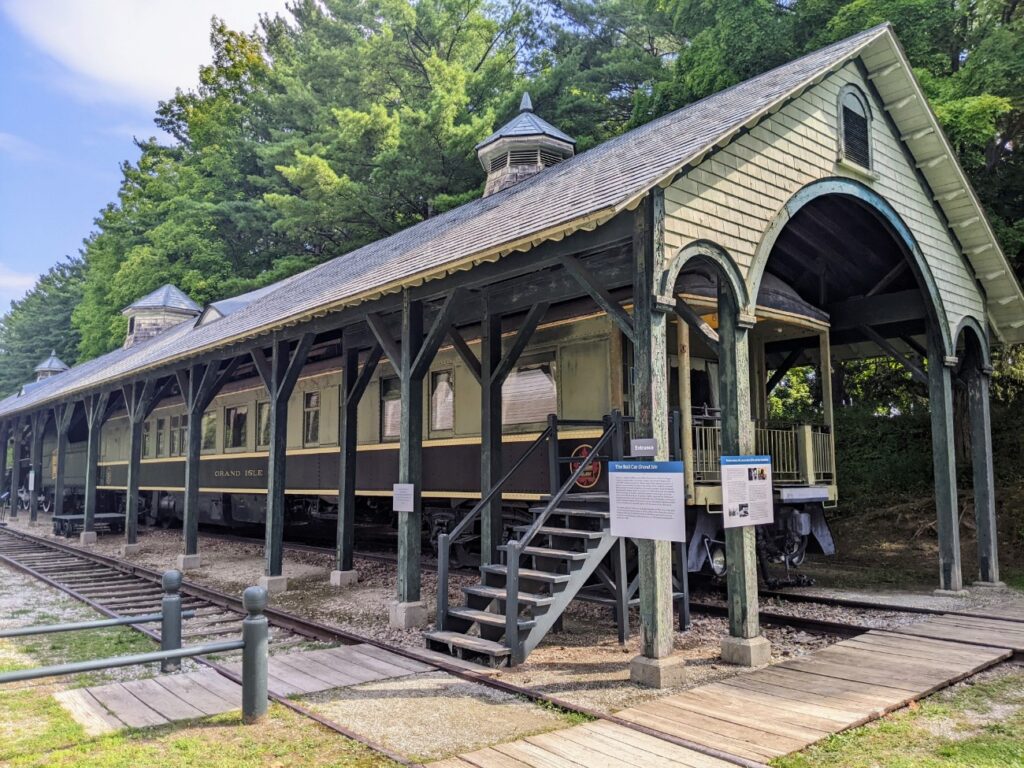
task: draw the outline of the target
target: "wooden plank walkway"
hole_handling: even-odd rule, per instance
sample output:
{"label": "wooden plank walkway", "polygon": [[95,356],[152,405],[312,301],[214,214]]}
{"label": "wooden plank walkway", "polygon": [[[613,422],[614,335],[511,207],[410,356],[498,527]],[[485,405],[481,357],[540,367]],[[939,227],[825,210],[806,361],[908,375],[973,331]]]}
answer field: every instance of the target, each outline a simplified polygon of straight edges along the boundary
{"label": "wooden plank walkway", "polygon": [[1005,619],[998,619],[945,614],[895,630],[901,634],[927,638],[956,640],[977,645],[1010,648],[1016,653],[1024,653],[1024,617],[1016,618],[1009,616]]}
{"label": "wooden plank walkway", "polygon": [[[869,631],[806,656],[648,702],[616,713],[616,717],[662,734],[759,764],[801,749],[842,730],[861,725],[1013,656],[1019,634],[1024,642],[1024,625],[1011,622],[965,626],[962,621],[931,620],[895,631]],[[491,747],[432,764],[432,768],[587,768],[594,766],[635,766],[642,768],[655,765],[722,766],[732,763],[603,721]]]}
{"label": "wooden plank walkway", "polygon": [[[211,668],[191,673],[163,675],[151,678],[58,692],[54,696],[92,736],[128,727],[144,727],[228,712],[241,707],[241,687]],[[311,693],[373,681],[432,671],[433,667],[369,645],[360,644],[317,650],[275,655],[268,659],[269,691],[281,696]],[[241,675],[241,662],[222,665],[227,669]]]}

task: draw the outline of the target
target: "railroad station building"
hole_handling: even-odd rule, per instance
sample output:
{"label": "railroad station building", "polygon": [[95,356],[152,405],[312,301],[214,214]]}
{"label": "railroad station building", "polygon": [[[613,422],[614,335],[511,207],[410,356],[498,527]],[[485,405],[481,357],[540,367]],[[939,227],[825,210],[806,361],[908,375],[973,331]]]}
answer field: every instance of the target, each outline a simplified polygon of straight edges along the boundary
{"label": "railroad station building", "polygon": [[[391,623],[402,628],[430,623],[420,580],[425,507],[473,508],[483,577],[466,607],[442,605],[430,643],[517,662],[557,621],[564,604],[593,579],[606,581],[618,609],[639,600],[643,651],[633,665],[635,679],[657,685],[672,679],[673,607],[681,572],[714,563],[728,580],[730,636],[723,645],[724,659],[753,665],[768,658],[758,622],[756,532],[751,527],[720,530],[719,456],[770,453],[777,486],[777,508],[803,537],[829,538],[815,517],[838,500],[842,482],[835,472],[831,386],[822,386],[820,422],[777,428],[767,425],[767,395],[792,366],[813,365],[828,383],[834,361],[890,355],[929,389],[939,552],[937,588],[953,594],[963,590],[952,419],[954,387],[968,390],[980,571],[970,579],[999,581],[989,415],[990,349],[1024,341],[1024,294],[889,25],[883,25],[819,50],[576,155],[574,139],[541,118],[525,96],[518,115],[477,147],[487,179],[483,197],[261,290],[201,307],[169,285],[126,308],[130,328],[123,348],[63,371],[55,357],[40,368],[40,379],[0,403],[0,461],[11,468],[8,490],[26,489],[30,516],[45,495],[56,520],[80,494],[82,542],[89,543],[103,514],[121,517],[128,553],[137,543],[140,504],[169,510],[182,524],[181,568],[200,563],[199,517],[265,522],[265,584],[283,590],[284,529],[301,496],[311,519],[328,516],[336,544],[335,585],[353,581],[356,516],[361,503],[391,511],[393,483],[411,486],[411,497],[396,507],[398,574]],[[669,542],[637,538],[630,578],[624,548],[601,523],[601,493],[577,494],[602,460],[621,455],[630,438],[655,438],[657,459],[682,458],[692,530],[682,553]],[[514,501],[549,509],[508,534],[502,515]],[[599,523],[549,529],[571,497]],[[508,475],[520,460],[537,462],[527,477]],[[72,456],[81,468],[74,494],[68,486]],[[583,538],[582,549],[561,549],[551,542]],[[437,539],[445,552],[454,523]],[[557,446],[574,438],[569,458]]]}

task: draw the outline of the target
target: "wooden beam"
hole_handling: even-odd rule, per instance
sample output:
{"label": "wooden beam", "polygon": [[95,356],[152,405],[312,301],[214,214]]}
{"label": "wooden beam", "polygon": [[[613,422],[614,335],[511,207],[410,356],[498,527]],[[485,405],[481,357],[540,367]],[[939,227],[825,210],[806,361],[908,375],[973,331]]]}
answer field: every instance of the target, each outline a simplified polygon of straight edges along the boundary
{"label": "wooden beam", "polygon": [[592,297],[599,306],[615,321],[626,336],[631,340],[635,340],[634,322],[629,315],[601,284],[597,277],[572,256],[565,255],[560,258],[560,262],[564,267]]}
{"label": "wooden beam", "polygon": [[[503,473],[502,440],[502,384],[505,379],[496,375],[502,361],[502,316],[489,312],[486,302],[481,324],[480,362],[481,366],[480,386],[481,476],[480,489],[481,497],[485,496],[500,479]],[[481,510],[481,561],[483,565],[500,563],[499,545],[503,544],[502,507],[501,498],[495,498]]]}
{"label": "wooden beam", "polygon": [[767,382],[766,390],[766,394],[769,395],[785,376],[797,363],[803,355],[803,350],[799,349],[793,349],[787,356],[778,368],[774,370],[772,375]]}
{"label": "wooden beam", "polygon": [[550,306],[546,302],[533,306],[522,322],[509,348],[505,353],[497,367],[492,374],[492,383],[497,384],[503,383],[517,362],[522,353],[528,344],[534,332]]}
{"label": "wooden beam", "polygon": [[479,360],[469,347],[459,331],[454,325],[449,325],[448,330],[448,337],[457,353],[467,368],[479,384],[482,380],[481,375],[481,365]]}
{"label": "wooden beam", "polygon": [[921,367],[916,364],[902,353],[890,342],[875,330],[869,326],[862,326],[861,329],[865,335],[881,348],[891,357],[905,367],[911,374],[913,379],[923,384],[927,385],[929,380],[927,375]]}
{"label": "wooden beam", "polygon": [[[401,354],[397,368],[400,373],[401,395],[401,408],[398,483],[413,485],[413,511],[398,512],[398,552],[397,601],[399,605],[419,602],[421,598],[421,549],[422,481],[423,376],[416,376],[415,363],[424,343],[422,302],[414,300],[407,291],[403,293]],[[385,340],[378,337],[382,347],[387,351]]]}
{"label": "wooden beam", "polygon": [[384,353],[395,370],[399,371],[401,367],[402,352],[400,344],[396,342],[387,328],[381,316],[372,312],[366,314],[366,322]]}
{"label": "wooden beam", "polygon": [[83,402],[85,409],[88,431],[85,476],[83,532],[94,532],[97,497],[98,462],[100,455],[100,441],[102,428],[110,397],[109,391],[88,396]]}
{"label": "wooden beam", "polygon": [[897,265],[890,270],[880,281],[865,294],[870,297],[882,292],[898,278],[908,267],[908,263],[906,259],[901,258]]}
{"label": "wooden beam", "polygon": [[434,359],[438,349],[444,339],[448,334],[450,326],[450,319],[461,296],[461,290],[455,289],[447,295],[440,310],[433,320],[429,331],[413,363],[413,375],[423,378]]}
{"label": "wooden beam", "polygon": [[[348,406],[353,404],[357,405],[377,368],[380,360],[383,355],[383,351],[379,344],[375,344],[370,350],[364,363],[351,389],[347,393],[345,402]],[[358,350],[354,350],[358,354]]]}
{"label": "wooden beam", "polygon": [[681,298],[675,297],[674,312],[700,335],[703,340],[717,356],[719,352],[719,334],[691,307]]}
{"label": "wooden beam", "polygon": [[[58,516],[64,514],[64,499],[68,436],[76,409],[76,402],[57,403],[53,408],[54,418],[57,434],[57,439],[54,459],[55,467],[53,515]],[[3,443],[6,448],[6,440],[4,436]]]}
{"label": "wooden beam", "polygon": [[861,327],[865,325],[878,326],[926,319],[927,315],[923,299],[919,289],[910,290],[851,299],[829,305],[825,308],[829,315],[831,331],[837,331]]}
{"label": "wooden beam", "polygon": [[939,586],[942,590],[959,593],[963,588],[959,531],[959,509],[955,452],[952,371],[945,364],[945,353],[936,331],[928,333],[928,371],[929,403],[931,420],[932,446],[940,580]]}

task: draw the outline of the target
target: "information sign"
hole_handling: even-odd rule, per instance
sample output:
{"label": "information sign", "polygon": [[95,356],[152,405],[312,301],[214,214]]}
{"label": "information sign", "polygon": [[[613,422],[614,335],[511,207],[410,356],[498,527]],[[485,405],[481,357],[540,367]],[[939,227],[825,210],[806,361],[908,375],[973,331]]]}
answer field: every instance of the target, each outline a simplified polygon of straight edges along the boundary
{"label": "information sign", "polygon": [[397,483],[393,485],[393,510],[397,512],[414,512],[414,484],[407,484]]}
{"label": "information sign", "polygon": [[656,438],[638,438],[630,440],[630,444],[631,448],[630,455],[635,458],[652,458],[656,455],[658,446]]}
{"label": "information sign", "polygon": [[720,460],[723,508],[724,527],[730,528],[773,523],[774,516],[771,459],[766,455],[754,455],[750,456],[722,456]]}
{"label": "information sign", "polygon": [[611,461],[609,465],[609,490],[611,517],[611,532],[613,536],[682,542],[686,540],[685,505],[685,488],[682,461]]}

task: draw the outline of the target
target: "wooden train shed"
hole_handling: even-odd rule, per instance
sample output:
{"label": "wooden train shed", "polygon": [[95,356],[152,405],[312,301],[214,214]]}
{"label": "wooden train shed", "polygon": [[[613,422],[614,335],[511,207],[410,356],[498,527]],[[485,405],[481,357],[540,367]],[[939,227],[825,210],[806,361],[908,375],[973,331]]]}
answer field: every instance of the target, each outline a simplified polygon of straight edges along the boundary
{"label": "wooden train shed", "polygon": [[[833,504],[837,500],[830,386],[822,387],[821,424],[774,431],[765,426],[768,394],[791,366],[813,364],[828,382],[833,361],[889,354],[928,387],[931,404],[940,590],[962,591],[952,410],[955,385],[969,391],[981,582],[998,582],[988,388],[992,345],[1024,342],[1024,295],[889,25],[838,42],[576,155],[573,139],[538,117],[526,96],[519,115],[477,147],[488,178],[484,197],[264,289],[202,308],[169,285],[128,307],[129,333],[123,348],[67,370],[55,359],[40,367],[40,379],[0,403],[0,466],[11,466],[8,490],[27,489],[33,517],[41,490],[50,493],[55,517],[64,514],[69,455],[81,463],[84,541],[94,537],[101,493],[124,498],[126,547],[136,545],[140,491],[173,490],[180,498],[183,569],[198,565],[201,496],[226,489],[264,498],[266,580],[281,589],[288,493],[332,498],[336,507],[336,584],[352,579],[355,517],[359,497],[389,498],[391,482],[412,485],[412,504],[397,513],[398,577],[391,622],[405,627],[427,623],[420,582],[424,498],[478,499],[481,567],[495,569],[513,551],[519,580],[544,577],[539,564],[566,554],[503,540],[503,500],[541,501],[563,489],[566,467],[548,463],[541,493],[498,488],[503,476],[546,424],[536,413],[509,430],[511,404],[540,403],[593,438],[655,438],[658,460],[675,451],[685,460],[687,505],[709,514],[722,504],[715,456],[773,452],[783,502]],[[672,677],[673,548],[665,541],[636,539],[642,642],[636,677],[657,684]],[[749,527],[724,530],[731,635],[722,648],[727,660],[755,665],[768,656],[758,625],[755,531]],[[510,636],[529,629],[503,620],[490,639],[458,640],[458,624],[445,642],[517,651]],[[227,403],[211,423],[211,404],[247,388],[258,393],[250,429],[239,404]],[[436,485],[441,448],[458,449],[459,488]],[[617,544],[599,527],[566,529],[610,553]],[[477,594],[504,602],[519,588],[509,574],[503,587],[483,583]],[[319,469],[296,485],[298,458],[316,455]],[[253,464],[213,472],[215,454]],[[485,623],[487,611],[468,608],[458,620]],[[705,557],[691,541],[688,564]],[[550,390],[557,364],[562,390]],[[619,573],[616,600],[628,596]],[[593,561],[584,549],[568,560]]]}

